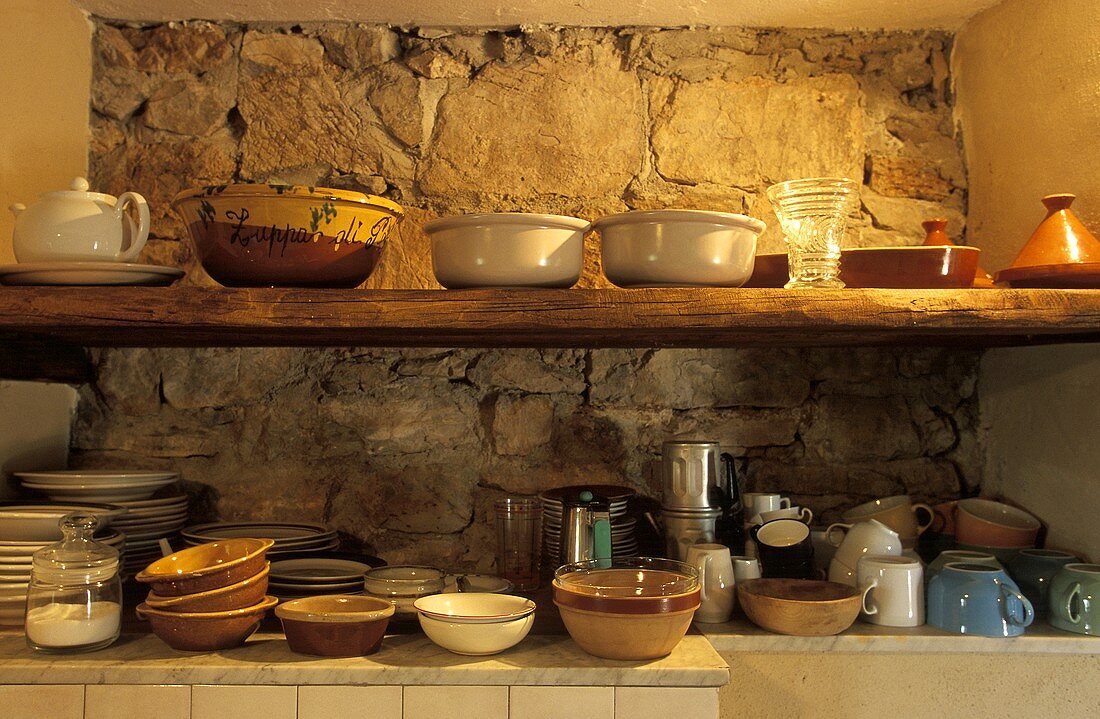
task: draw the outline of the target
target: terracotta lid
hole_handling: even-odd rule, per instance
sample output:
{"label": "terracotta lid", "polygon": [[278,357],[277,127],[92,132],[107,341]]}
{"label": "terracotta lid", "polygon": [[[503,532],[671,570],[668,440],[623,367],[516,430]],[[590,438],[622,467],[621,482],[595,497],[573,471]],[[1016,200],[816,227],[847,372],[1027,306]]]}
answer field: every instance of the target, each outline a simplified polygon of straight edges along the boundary
{"label": "terracotta lid", "polygon": [[1071,194],[1052,194],[1041,199],[1048,213],[1013,262],[1011,268],[1095,262],[1100,262],[1100,243],[1069,208],[1076,197]]}

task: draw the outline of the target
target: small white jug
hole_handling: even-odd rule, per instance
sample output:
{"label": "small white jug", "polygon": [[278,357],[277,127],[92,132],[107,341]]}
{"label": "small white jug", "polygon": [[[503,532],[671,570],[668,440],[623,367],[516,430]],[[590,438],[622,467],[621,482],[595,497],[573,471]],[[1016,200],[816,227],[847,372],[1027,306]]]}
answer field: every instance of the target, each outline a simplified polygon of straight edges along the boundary
{"label": "small white jug", "polygon": [[728,621],[732,613],[736,596],[734,571],[729,549],[722,544],[696,544],[687,549],[687,563],[694,565],[700,572],[701,604],[694,614],[694,621],[704,623],[719,623]]}
{"label": "small white jug", "polygon": [[[123,193],[119,198],[103,193],[89,192],[87,179],[78,176],[71,184],[71,189],[43,193],[37,202],[28,207],[14,203],[10,208],[16,217],[13,235],[13,249],[19,263],[77,261],[130,262],[137,258],[148,238],[150,219],[148,204],[141,195],[131,192]],[[138,222],[136,226],[125,210],[131,205],[137,210]]]}

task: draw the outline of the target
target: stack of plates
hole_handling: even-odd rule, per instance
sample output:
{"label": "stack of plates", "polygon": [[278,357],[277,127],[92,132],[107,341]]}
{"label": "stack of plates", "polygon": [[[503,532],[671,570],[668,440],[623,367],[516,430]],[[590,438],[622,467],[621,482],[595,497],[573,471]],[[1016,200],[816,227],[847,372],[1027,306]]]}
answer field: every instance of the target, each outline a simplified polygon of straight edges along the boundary
{"label": "stack of plates", "polygon": [[126,535],[126,557],[122,567],[124,576],[133,575],[163,555],[160,543],[161,539],[173,539],[178,531],[188,523],[188,497],[182,494],[159,498],[116,502],[127,509],[127,514],[113,521],[112,526]]}
{"label": "stack of plates", "polygon": [[612,552],[615,557],[637,556],[638,544],[635,533],[636,519],[627,515],[629,499],[637,493],[632,488],[612,485],[577,485],[548,490],[539,495],[543,510],[543,544],[544,558],[552,565],[556,567],[559,559],[564,498],[576,498],[582,491],[590,491],[596,497],[608,502],[611,525]]}
{"label": "stack of plates", "polygon": [[[32,564],[32,555],[40,549],[54,543],[53,541],[38,542],[6,540],[0,539],[0,625],[19,625],[23,623],[26,600]],[[95,540],[117,548],[124,557],[124,535],[113,529],[107,529],[96,535]]]}
{"label": "stack of plates", "polygon": [[45,472],[16,472],[23,486],[45,494],[55,501],[75,501],[106,502],[118,504],[147,499],[159,489],[176,481],[179,477],[175,472],[153,471],[80,470],[60,470]]}
{"label": "stack of plates", "polygon": [[270,522],[218,522],[188,527],[182,531],[182,537],[188,545],[196,545],[231,538],[268,538],[274,540],[275,544],[267,553],[268,558],[284,557],[288,558],[294,555],[311,554],[337,548],[339,541],[336,531],[322,524]]}
{"label": "stack of plates", "polygon": [[372,557],[361,557],[364,561],[338,558],[317,557],[271,561],[268,590],[270,594],[284,600],[310,596],[332,594],[357,594],[363,592],[364,574],[374,566],[380,566],[384,563]]}

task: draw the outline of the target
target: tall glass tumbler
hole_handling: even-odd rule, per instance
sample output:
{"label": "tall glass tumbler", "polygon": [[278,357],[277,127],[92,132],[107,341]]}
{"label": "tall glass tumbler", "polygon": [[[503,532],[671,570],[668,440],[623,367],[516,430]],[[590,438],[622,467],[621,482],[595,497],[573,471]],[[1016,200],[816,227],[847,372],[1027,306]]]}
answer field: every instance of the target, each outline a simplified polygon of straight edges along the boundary
{"label": "tall glass tumbler", "polygon": [[537,589],[540,583],[541,531],[542,508],[538,500],[530,498],[505,498],[495,502],[494,506],[497,537],[497,568],[500,575],[513,583],[518,590],[525,591]]}
{"label": "tall glass tumbler", "polygon": [[809,178],[782,182],[768,188],[767,194],[784,233],[788,248],[789,279],[785,288],[842,288],[845,284],[839,279],[840,265],[840,245],[847,228],[849,217],[859,211],[859,182],[844,178]]}

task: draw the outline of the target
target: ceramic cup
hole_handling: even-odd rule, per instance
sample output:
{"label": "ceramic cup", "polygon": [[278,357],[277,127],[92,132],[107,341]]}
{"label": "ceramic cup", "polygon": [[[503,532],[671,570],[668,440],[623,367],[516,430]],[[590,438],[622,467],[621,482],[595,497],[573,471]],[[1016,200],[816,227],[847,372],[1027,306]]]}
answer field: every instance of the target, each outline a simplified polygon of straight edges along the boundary
{"label": "ceramic cup", "polygon": [[789,508],[791,505],[790,499],[782,496],[776,493],[743,493],[742,498],[745,517],[753,517],[766,511],[772,511],[785,508]]}
{"label": "ceramic cup", "polygon": [[1065,565],[1051,580],[1049,594],[1050,625],[1065,631],[1089,635],[1100,635],[1100,565],[1096,564],[1073,563]]}
{"label": "ceramic cup", "polygon": [[1049,608],[1048,596],[1051,579],[1066,565],[1081,562],[1080,558],[1065,552],[1043,549],[1025,549],[1010,560],[1006,568],[1011,576],[1017,583],[1021,591],[1032,603],[1037,615],[1045,617]]}
{"label": "ceramic cup", "polygon": [[735,574],[729,549],[721,544],[698,544],[688,548],[686,561],[698,569],[700,576],[700,606],[695,612],[694,621],[705,623],[718,623],[728,621],[733,610],[735,598]]}
{"label": "ceramic cup", "polygon": [[903,549],[900,538],[896,532],[877,520],[873,519],[853,524],[834,523],[826,529],[826,539],[837,548],[834,558],[850,568],[855,568],[860,558],[866,555],[875,554],[899,556]]}
{"label": "ceramic cup", "polygon": [[922,564],[913,558],[884,555],[868,555],[859,559],[857,571],[857,584],[863,595],[860,617],[871,624],[899,627],[921,626],[925,620],[925,599]]}
{"label": "ceramic cup", "polygon": [[813,578],[814,572],[812,561],[813,549],[808,526],[799,520],[791,519],[776,519],[753,528],[752,535],[756,543],[760,562],[762,575],[767,578]]}
{"label": "ceramic cup", "polygon": [[735,582],[739,583],[754,579],[761,578],[761,570],[758,558],[742,555],[740,556],[732,556],[731,560],[734,572]]}
{"label": "ceramic cup", "polygon": [[954,562],[962,562],[981,565],[993,568],[1003,568],[1002,564],[993,555],[981,552],[965,550],[945,550],[938,555],[927,567],[925,571],[925,583],[929,582],[946,564]]}
{"label": "ceramic cup", "polygon": [[959,501],[956,507],[955,518],[957,542],[961,544],[995,547],[1011,547],[1016,548],[1033,547],[1041,524],[1037,519],[1025,511],[1002,503],[980,498],[972,498]]}
{"label": "ceramic cup", "polygon": [[[927,530],[935,520],[934,508],[922,503],[913,503],[908,495],[897,495],[867,502],[844,512],[841,518],[847,523],[853,523],[875,519],[896,531],[907,549],[915,546],[918,536]],[[918,520],[918,513],[922,513],[926,516],[923,522]]]}
{"label": "ceramic cup", "polygon": [[814,516],[812,511],[808,507],[791,506],[791,507],[761,512],[759,516],[761,523],[778,519],[796,519],[806,524],[810,524]]}
{"label": "ceramic cup", "polygon": [[949,632],[995,637],[1010,637],[1022,635],[1034,618],[1033,608],[1004,570],[976,564],[947,563],[929,583],[927,594],[927,623]]}

